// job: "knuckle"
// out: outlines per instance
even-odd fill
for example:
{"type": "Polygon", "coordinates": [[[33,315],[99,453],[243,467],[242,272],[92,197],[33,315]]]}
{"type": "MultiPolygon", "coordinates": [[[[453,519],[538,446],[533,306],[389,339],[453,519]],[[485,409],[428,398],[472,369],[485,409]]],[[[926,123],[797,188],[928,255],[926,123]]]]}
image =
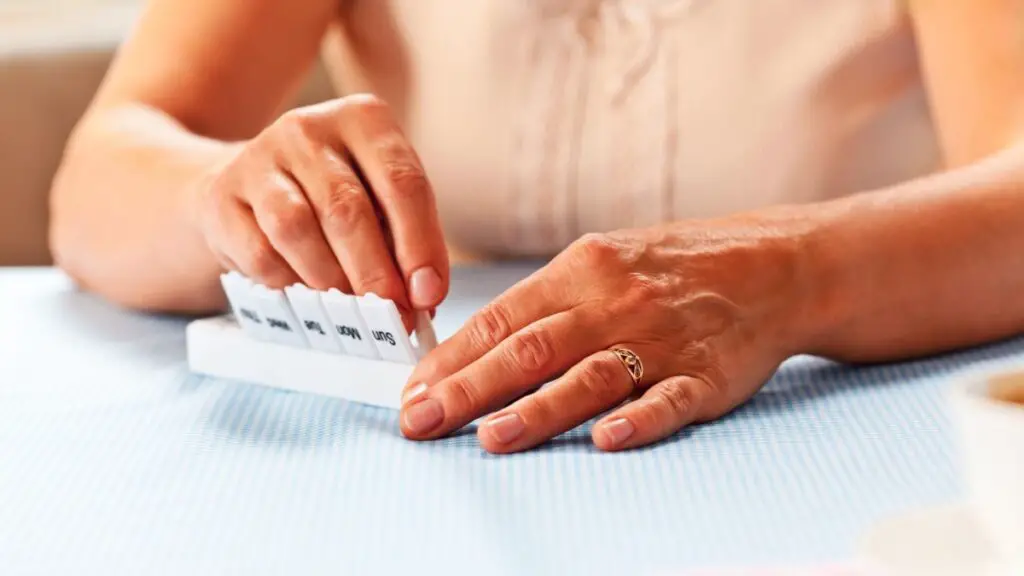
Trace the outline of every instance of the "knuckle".
{"type": "Polygon", "coordinates": [[[360,273],[354,280],[362,293],[371,292],[380,297],[393,300],[401,300],[401,288],[395,275],[389,273],[386,268],[379,266],[373,266],[360,273]]]}
{"type": "Polygon", "coordinates": [[[308,138],[313,136],[316,132],[320,123],[319,117],[311,109],[305,108],[297,108],[283,113],[276,125],[287,133],[302,136],[308,138]]]}
{"type": "Polygon", "coordinates": [[[345,233],[361,226],[372,219],[372,209],[364,192],[361,185],[353,178],[341,176],[333,184],[331,192],[326,200],[326,205],[322,207],[325,223],[333,233],[345,233]]]}
{"type": "Polygon", "coordinates": [[[525,415],[530,415],[528,421],[541,424],[555,422],[559,419],[559,410],[557,406],[553,406],[550,398],[542,394],[531,394],[520,400],[522,407],[521,413],[525,415]]]}
{"type": "Polygon", "coordinates": [[[686,415],[692,410],[696,400],[694,392],[691,387],[679,383],[657,387],[654,392],[657,402],[672,414],[678,416],[686,415]]]}
{"type": "Polygon", "coordinates": [[[417,199],[426,196],[429,190],[429,182],[422,168],[414,159],[398,157],[386,159],[383,165],[388,180],[392,185],[391,193],[398,199],[417,199]]]}
{"type": "Polygon", "coordinates": [[[508,356],[510,364],[527,372],[537,372],[542,370],[552,362],[555,356],[552,339],[548,332],[539,329],[533,330],[527,329],[512,337],[509,343],[508,356]]]}
{"type": "Polygon", "coordinates": [[[659,400],[653,401],[648,396],[648,401],[638,402],[631,403],[632,408],[630,418],[639,429],[647,431],[654,431],[664,427],[664,423],[668,418],[667,411],[663,403],[659,400]]]}
{"type": "Polygon", "coordinates": [[[712,365],[705,370],[706,376],[700,380],[706,391],[713,397],[728,395],[728,382],[721,367],[716,365],[712,365]]]}
{"type": "Polygon", "coordinates": [[[482,395],[474,386],[471,382],[464,378],[454,378],[447,383],[446,388],[449,402],[456,412],[467,413],[475,413],[483,409],[483,402],[482,395]]]}
{"type": "Polygon", "coordinates": [[[627,393],[632,386],[632,383],[622,366],[617,359],[610,359],[603,359],[591,362],[584,366],[579,375],[579,380],[589,394],[603,403],[612,403],[627,393]]]}
{"type": "Polygon", "coordinates": [[[278,274],[278,265],[279,261],[277,257],[276,252],[270,244],[264,241],[253,242],[247,249],[241,260],[240,265],[252,275],[262,279],[272,278],[278,274]]]}
{"type": "Polygon", "coordinates": [[[308,207],[297,202],[288,200],[282,203],[266,214],[264,228],[267,235],[281,242],[288,243],[296,241],[309,231],[309,227],[311,223],[308,207]]]}
{"type": "Polygon", "coordinates": [[[248,209],[252,203],[250,196],[262,190],[261,184],[247,185],[253,173],[259,174],[258,170],[253,170],[249,165],[251,161],[241,158],[236,158],[221,170],[212,176],[200,190],[198,209],[203,217],[210,219],[210,223],[218,227],[222,227],[237,216],[241,208],[248,209]]]}
{"type": "Polygon", "coordinates": [[[572,250],[582,265],[587,266],[600,266],[612,261],[617,257],[618,251],[618,247],[607,235],[598,233],[588,233],[581,237],[573,243],[572,250]]]}
{"type": "Polygon", "coordinates": [[[336,101],[335,114],[342,124],[365,134],[372,135],[379,134],[395,125],[390,107],[385,100],[373,94],[365,93],[359,93],[346,96],[336,101]]]}
{"type": "Polygon", "coordinates": [[[478,349],[492,349],[508,337],[511,331],[511,324],[509,315],[503,306],[493,303],[488,305],[474,315],[468,326],[468,334],[472,341],[478,349]]]}
{"type": "Polygon", "coordinates": [[[424,170],[415,152],[396,127],[379,135],[376,142],[377,155],[386,178],[391,185],[390,193],[399,197],[421,197],[429,191],[429,183],[424,170]]]}
{"type": "Polygon", "coordinates": [[[634,308],[640,306],[646,306],[659,300],[663,295],[663,291],[658,282],[654,279],[637,275],[631,275],[625,290],[620,299],[628,308],[634,308]]]}
{"type": "Polygon", "coordinates": [[[705,369],[703,376],[699,377],[699,387],[693,391],[693,395],[701,400],[699,408],[695,414],[698,418],[712,417],[725,413],[735,400],[730,388],[729,383],[722,370],[714,366],[705,369]]]}
{"type": "Polygon", "coordinates": [[[376,112],[383,112],[390,113],[390,108],[386,101],[377,95],[370,93],[356,93],[342,97],[339,101],[339,106],[344,109],[373,113],[376,112]]]}
{"type": "Polygon", "coordinates": [[[206,186],[202,189],[203,193],[201,199],[215,206],[219,206],[231,201],[240,187],[238,184],[238,173],[244,169],[242,158],[236,158],[229,163],[226,168],[220,171],[210,178],[206,186]]]}

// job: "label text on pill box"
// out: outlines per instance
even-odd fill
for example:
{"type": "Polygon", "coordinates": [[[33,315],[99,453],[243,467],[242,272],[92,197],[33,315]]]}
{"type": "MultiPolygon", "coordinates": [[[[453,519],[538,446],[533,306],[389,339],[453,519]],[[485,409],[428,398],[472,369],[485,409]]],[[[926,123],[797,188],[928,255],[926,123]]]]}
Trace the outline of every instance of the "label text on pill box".
{"type": "Polygon", "coordinates": [[[310,320],[304,320],[304,326],[308,331],[315,332],[322,335],[326,335],[325,331],[324,331],[319,322],[310,320]]]}
{"type": "Polygon", "coordinates": [[[342,325],[336,326],[338,332],[341,336],[351,338],[357,340],[362,340],[360,333],[356,328],[342,325]]]}
{"type": "Polygon", "coordinates": [[[389,332],[375,330],[371,332],[374,339],[378,341],[385,342],[389,343],[392,347],[396,345],[396,341],[394,336],[389,332]]]}
{"type": "Polygon", "coordinates": [[[262,324],[261,320],[256,312],[245,308],[239,308],[239,314],[250,321],[258,324],[262,324]]]}
{"type": "Polygon", "coordinates": [[[268,325],[272,328],[280,329],[281,330],[291,332],[292,330],[291,326],[285,321],[268,317],[268,325]]]}

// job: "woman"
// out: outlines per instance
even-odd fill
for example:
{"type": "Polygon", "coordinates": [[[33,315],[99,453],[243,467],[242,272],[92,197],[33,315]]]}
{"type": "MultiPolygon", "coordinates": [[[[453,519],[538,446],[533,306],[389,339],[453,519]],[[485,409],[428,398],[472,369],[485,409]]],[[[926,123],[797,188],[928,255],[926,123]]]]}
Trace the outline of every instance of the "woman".
{"type": "Polygon", "coordinates": [[[932,353],[1013,335],[1024,327],[1024,2],[1013,0],[963,2],[866,0],[621,0],[351,1],[153,0],[74,135],[54,187],[52,247],[59,263],[76,281],[123,305],[153,310],[200,312],[223,307],[217,274],[233,268],[274,287],[299,282],[394,298],[405,313],[436,308],[448,290],[448,245],[490,256],[555,255],[548,265],[498,298],[419,364],[403,398],[402,432],[412,439],[436,439],[484,415],[478,435],[485,450],[504,453],[527,449],[609,410],[593,427],[593,441],[604,451],[636,447],[667,437],[690,423],[716,419],[744,401],[793,353],[813,353],[848,361],[882,361],[932,353]],[[279,108],[321,50],[346,97],[279,115],[279,108]]]}

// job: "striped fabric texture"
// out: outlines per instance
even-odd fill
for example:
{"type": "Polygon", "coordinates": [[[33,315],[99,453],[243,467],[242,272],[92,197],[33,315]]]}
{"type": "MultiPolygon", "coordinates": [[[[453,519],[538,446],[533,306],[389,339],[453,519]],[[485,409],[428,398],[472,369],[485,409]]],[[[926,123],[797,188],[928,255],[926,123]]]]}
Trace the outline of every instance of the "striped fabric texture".
{"type": "MultiPolygon", "coordinates": [[[[849,562],[860,534],[874,521],[909,508],[946,503],[963,497],[946,394],[953,373],[967,368],[1024,365],[1024,341],[1018,340],[910,363],[854,369],[811,358],[793,358],[749,404],[720,421],[691,428],[653,447],[621,454],[602,454],[591,447],[587,425],[529,453],[498,457],[482,452],[471,429],[442,441],[415,444],[400,437],[394,411],[189,374],[185,367],[184,320],[130,314],[75,291],[63,277],[49,270],[0,271],[0,571],[4,574],[685,574],[717,568],[797,566],[849,562]]],[[[438,314],[439,337],[449,336],[470,313],[530,270],[527,266],[457,269],[451,297],[438,314]]]]}

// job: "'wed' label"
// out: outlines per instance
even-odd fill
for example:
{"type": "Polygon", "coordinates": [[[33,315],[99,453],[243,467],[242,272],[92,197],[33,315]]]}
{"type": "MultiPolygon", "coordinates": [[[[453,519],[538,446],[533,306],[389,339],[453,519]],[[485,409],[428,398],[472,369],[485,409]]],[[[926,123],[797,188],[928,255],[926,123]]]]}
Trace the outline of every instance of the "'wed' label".
{"type": "Polygon", "coordinates": [[[262,286],[256,286],[253,292],[272,339],[276,342],[301,348],[308,348],[309,344],[296,317],[283,292],[279,290],[272,290],[262,286]]]}

